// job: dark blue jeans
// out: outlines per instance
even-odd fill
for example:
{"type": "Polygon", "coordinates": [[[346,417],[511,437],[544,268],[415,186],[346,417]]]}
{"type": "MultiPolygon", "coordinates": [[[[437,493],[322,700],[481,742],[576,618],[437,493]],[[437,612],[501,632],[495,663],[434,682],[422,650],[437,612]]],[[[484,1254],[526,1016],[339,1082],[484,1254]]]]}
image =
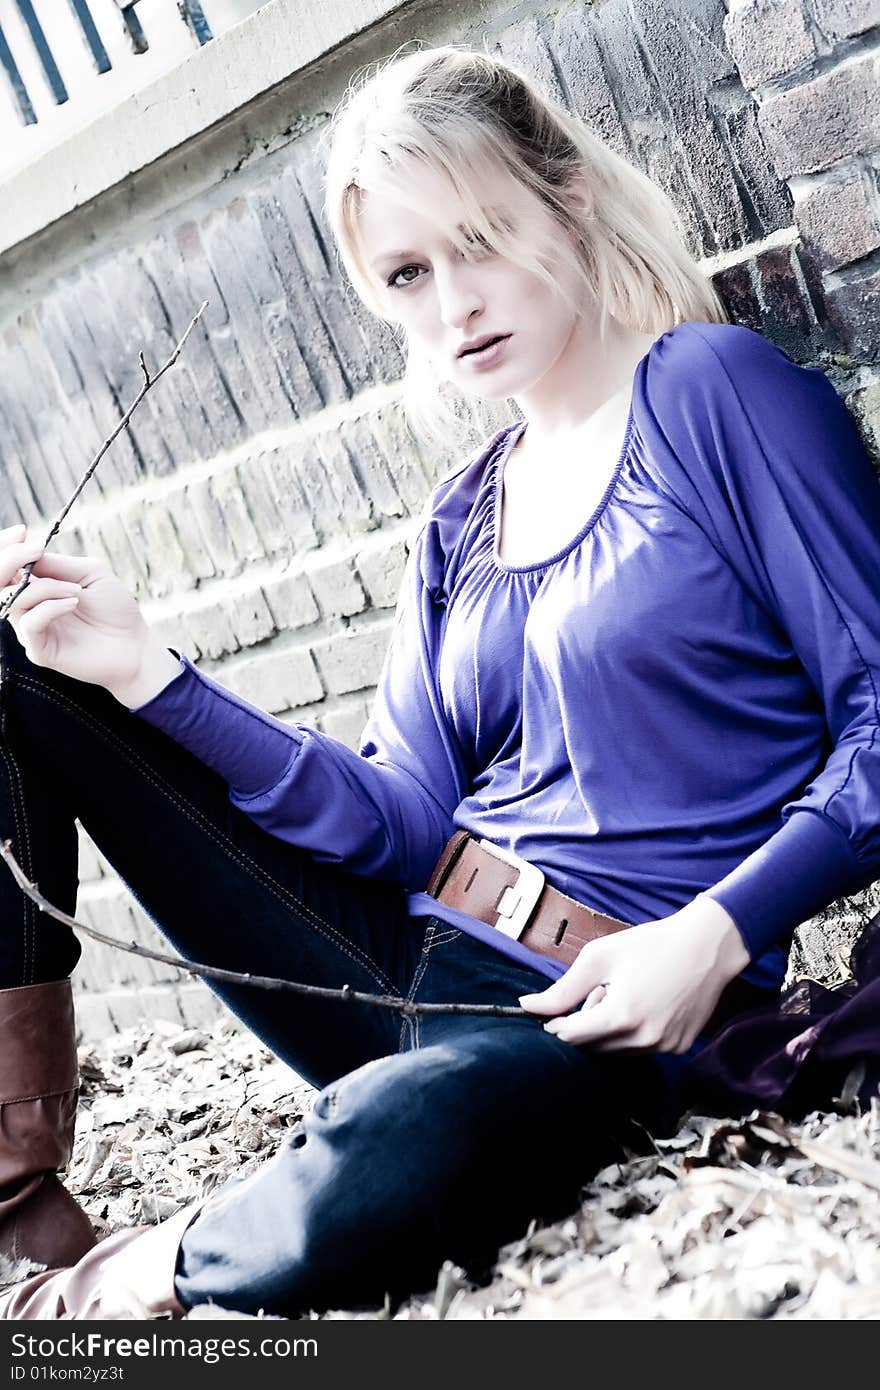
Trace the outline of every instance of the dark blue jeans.
{"type": "MultiPolygon", "coordinates": [[[[447,1016],[410,1020],[378,1008],[229,985],[216,991],[273,1052],[321,1090],[303,1124],[259,1172],[214,1194],[183,1239],[175,1286],[184,1305],[211,1300],[236,1309],[287,1314],[399,1297],[431,1285],[444,1258],[478,1273],[488,1269],[499,1245],[524,1234],[531,1219],[555,1219],[576,1208],[580,1187],[600,1167],[669,1123],[670,1085],[658,1059],[645,1054],[599,1054],[554,1038],[536,1017],[498,1018],[447,1016]]],[[[171,739],[129,712],[104,690],[31,665],[8,623],[0,623],[0,829],[27,874],[56,905],[74,913],[77,888],[77,817],[171,943],[187,957],[234,969],[427,1001],[515,1004],[519,994],[546,987],[546,978],[435,918],[410,919],[399,886],[348,875],[267,834],[229,803],[226,783],[171,739]]],[[[47,981],[69,975],[81,951],[72,933],[39,915],[0,864],[0,988],[47,981]]]]}

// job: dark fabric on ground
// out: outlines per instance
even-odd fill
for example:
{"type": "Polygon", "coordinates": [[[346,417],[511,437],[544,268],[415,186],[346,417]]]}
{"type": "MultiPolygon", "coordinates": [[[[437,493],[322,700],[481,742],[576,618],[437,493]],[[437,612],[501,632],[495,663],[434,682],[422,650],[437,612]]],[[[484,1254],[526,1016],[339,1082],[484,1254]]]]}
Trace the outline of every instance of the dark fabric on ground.
{"type": "Polygon", "coordinates": [[[741,1114],[755,1108],[771,1109],[793,1119],[814,1109],[831,1109],[844,1092],[865,1105],[880,1089],[880,912],[863,927],[851,954],[852,980],[832,989],[811,980],[800,980],[783,992],[776,1007],[755,1009],[722,1031],[686,1068],[685,1093],[689,1107],[709,1114],[741,1114]]]}

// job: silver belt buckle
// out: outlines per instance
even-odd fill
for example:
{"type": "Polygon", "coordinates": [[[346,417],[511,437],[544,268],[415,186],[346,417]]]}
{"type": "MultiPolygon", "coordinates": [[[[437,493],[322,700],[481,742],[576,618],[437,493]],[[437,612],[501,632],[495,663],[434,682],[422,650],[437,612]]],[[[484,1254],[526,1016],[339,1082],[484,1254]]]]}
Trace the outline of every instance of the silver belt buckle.
{"type": "Polygon", "coordinates": [[[530,863],[511,851],[502,849],[487,839],[479,839],[478,844],[496,858],[516,868],[520,872],[516,883],[505,888],[497,905],[498,919],[494,927],[514,939],[518,939],[525,929],[545,886],[545,876],[539,867],[530,863]]]}

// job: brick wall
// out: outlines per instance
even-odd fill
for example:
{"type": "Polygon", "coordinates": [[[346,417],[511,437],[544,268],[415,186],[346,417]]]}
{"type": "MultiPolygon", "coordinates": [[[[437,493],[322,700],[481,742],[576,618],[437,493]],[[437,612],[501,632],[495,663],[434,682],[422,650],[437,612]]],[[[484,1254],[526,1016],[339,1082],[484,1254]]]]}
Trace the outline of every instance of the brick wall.
{"type": "MultiPolygon", "coordinates": [[[[166,639],[245,696],[284,718],[309,721],[353,745],[363,724],[387,640],[409,539],[427,491],[454,460],[418,455],[404,430],[394,388],[403,364],[393,336],[370,320],[341,280],[321,219],[315,139],[352,69],[414,37],[486,44],[532,72],[618,150],[635,159],[675,198],[693,244],[737,320],[759,329],[801,361],[823,365],[854,410],[872,447],[880,435],[877,171],[880,120],[875,69],[880,12],[866,0],[753,0],[727,8],[717,0],[608,0],[591,4],[411,6],[321,65],[314,75],[249,108],[174,156],[0,258],[0,522],[47,520],[61,505],[94,448],[139,386],[138,351],[161,361],[202,299],[211,304],[178,365],[145,402],[72,513],[65,546],[105,555],[166,639]]],[[[78,978],[80,1021],[92,1035],[145,1014],[197,1019],[216,1006],[204,986],[173,984],[174,972],[87,944],[78,978]]],[[[119,936],[155,940],[155,931],[84,836],[79,913],[119,936]]]]}

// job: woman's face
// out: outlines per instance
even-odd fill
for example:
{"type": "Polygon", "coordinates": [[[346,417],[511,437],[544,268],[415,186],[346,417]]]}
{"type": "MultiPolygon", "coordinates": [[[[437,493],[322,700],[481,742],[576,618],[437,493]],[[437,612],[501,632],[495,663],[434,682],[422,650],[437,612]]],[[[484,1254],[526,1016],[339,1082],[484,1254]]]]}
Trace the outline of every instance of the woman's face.
{"type": "MultiPolygon", "coordinates": [[[[431,217],[395,200],[392,192],[372,191],[361,194],[359,226],[364,258],[381,289],[388,317],[404,328],[411,345],[427,355],[435,369],[464,392],[488,399],[516,398],[529,393],[562,356],[577,324],[575,295],[583,290],[563,284],[562,277],[553,285],[497,253],[462,255],[431,217]],[[470,350],[495,337],[504,340],[482,350],[470,350]]],[[[487,205],[502,210],[532,247],[558,247],[563,232],[547,211],[508,178],[499,179],[497,189],[488,190],[487,205]]],[[[444,187],[425,178],[423,208],[443,207],[444,187]]]]}

